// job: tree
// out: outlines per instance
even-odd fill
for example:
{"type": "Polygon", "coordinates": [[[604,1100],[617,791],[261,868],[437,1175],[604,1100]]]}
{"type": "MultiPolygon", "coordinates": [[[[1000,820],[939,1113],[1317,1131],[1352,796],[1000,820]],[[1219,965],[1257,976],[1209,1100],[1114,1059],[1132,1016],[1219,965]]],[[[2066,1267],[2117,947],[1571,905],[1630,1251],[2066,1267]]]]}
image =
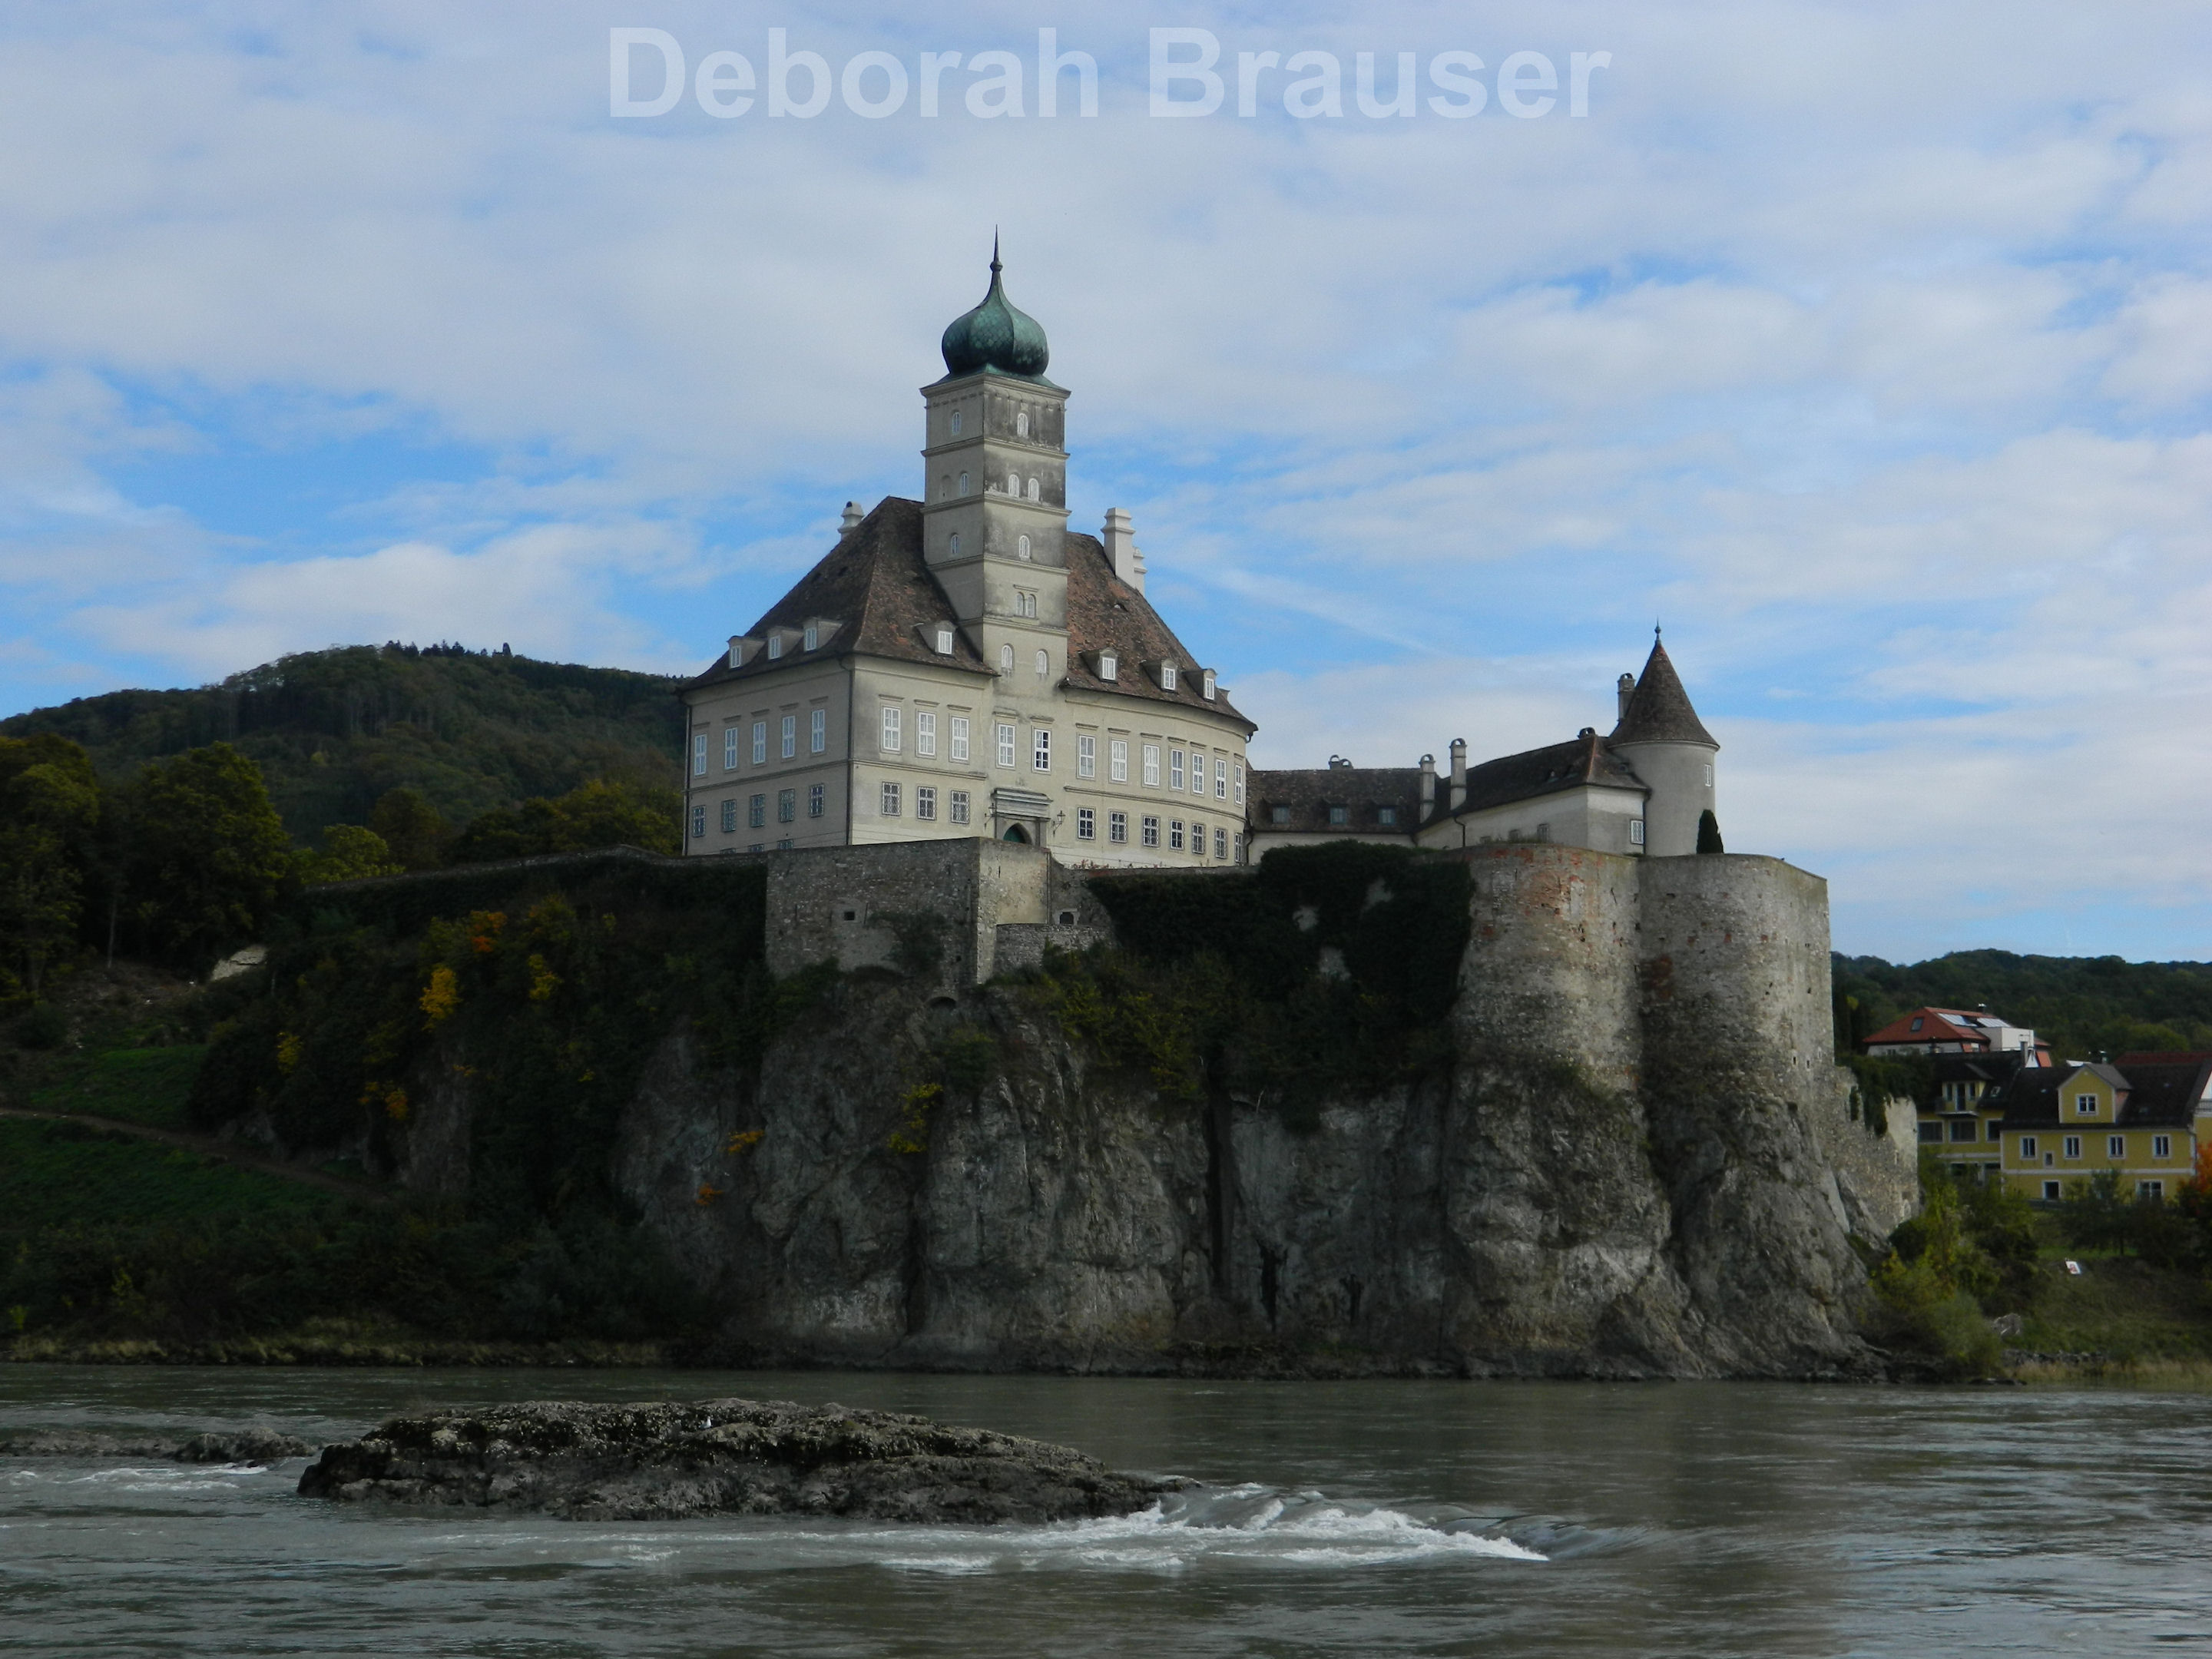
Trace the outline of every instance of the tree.
{"type": "Polygon", "coordinates": [[[0,939],[5,941],[5,967],[0,967],[0,994],[39,998],[51,965],[73,949],[78,927],[85,847],[100,817],[100,789],[88,757],[80,745],[58,736],[41,734],[26,739],[0,738],[0,939]]]}
{"type": "Polygon", "coordinates": [[[293,873],[290,845],[256,765],[229,744],[219,743],[146,767],[130,793],[137,830],[129,855],[129,910],[148,949],[163,959],[180,963],[202,962],[258,936],[293,873]]]}
{"type": "Polygon", "coordinates": [[[309,885],[403,873],[404,866],[393,858],[384,839],[371,830],[354,825],[333,824],[324,829],[320,851],[298,856],[300,878],[309,885]]]}
{"type": "Polygon", "coordinates": [[[453,843],[450,857],[455,865],[588,850],[623,844],[671,855],[681,850],[677,823],[681,801],[674,792],[594,780],[555,799],[532,799],[513,809],[499,809],[474,818],[453,843]]]}
{"type": "Polygon", "coordinates": [[[1715,812],[1711,808],[1702,811],[1698,823],[1696,849],[1698,854],[1717,854],[1724,853],[1724,845],[1715,812]]]}
{"type": "Polygon", "coordinates": [[[421,792],[404,787],[387,791],[376,801],[370,816],[369,829],[382,839],[392,859],[409,871],[434,868],[443,865],[455,833],[453,828],[421,792]]]}

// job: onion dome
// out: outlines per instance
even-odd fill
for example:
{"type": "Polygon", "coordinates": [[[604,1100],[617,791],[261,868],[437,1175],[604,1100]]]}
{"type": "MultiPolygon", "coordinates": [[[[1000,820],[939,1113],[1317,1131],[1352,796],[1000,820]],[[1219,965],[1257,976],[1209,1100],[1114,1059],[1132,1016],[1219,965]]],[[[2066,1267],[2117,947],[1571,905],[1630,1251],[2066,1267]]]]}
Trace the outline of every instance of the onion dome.
{"type": "Polygon", "coordinates": [[[941,352],[950,377],[956,378],[987,370],[1023,379],[1041,380],[1050,356],[1045,334],[1040,325],[1009,303],[1003,291],[995,238],[989,289],[982,302],[949,325],[941,340],[941,352]]]}

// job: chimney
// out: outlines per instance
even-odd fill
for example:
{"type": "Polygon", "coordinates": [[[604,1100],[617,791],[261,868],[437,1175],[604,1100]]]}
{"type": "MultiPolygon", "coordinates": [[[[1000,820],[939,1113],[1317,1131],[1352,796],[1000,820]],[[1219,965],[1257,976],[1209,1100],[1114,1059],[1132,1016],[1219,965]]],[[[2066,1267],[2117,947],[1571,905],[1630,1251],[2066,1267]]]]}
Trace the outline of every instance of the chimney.
{"type": "Polygon", "coordinates": [[[1419,802],[1419,820],[1425,823],[1435,815],[1437,777],[1435,758],[1432,754],[1424,754],[1420,758],[1419,802]]]}
{"type": "Polygon", "coordinates": [[[1139,592],[1144,592],[1146,569],[1142,554],[1134,543],[1130,514],[1125,510],[1112,507],[1107,513],[1102,538],[1109,560],[1116,578],[1139,592]]]}
{"type": "Polygon", "coordinates": [[[1449,746],[1449,809],[1455,813],[1464,805],[1467,793],[1467,746],[1465,739],[1455,738],[1449,746]]]}
{"type": "Polygon", "coordinates": [[[1632,674],[1623,672],[1617,680],[1617,721],[1625,720],[1635,687],[1635,681],[1632,674]]]}
{"type": "Polygon", "coordinates": [[[844,507],[841,520],[840,538],[848,535],[862,521],[864,515],[855,501],[848,501],[844,507]]]}

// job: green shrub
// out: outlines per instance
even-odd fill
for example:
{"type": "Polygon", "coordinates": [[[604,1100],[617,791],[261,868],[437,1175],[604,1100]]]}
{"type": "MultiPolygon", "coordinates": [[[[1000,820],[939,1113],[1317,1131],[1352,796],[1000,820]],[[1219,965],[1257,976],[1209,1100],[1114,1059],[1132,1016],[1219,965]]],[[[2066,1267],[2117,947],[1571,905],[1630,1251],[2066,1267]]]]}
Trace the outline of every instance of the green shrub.
{"type": "Polygon", "coordinates": [[[21,1047],[30,1049],[50,1050],[60,1048],[66,1040],[68,1033],[67,1022],[61,1011],[52,1004],[40,1002],[33,1005],[17,1018],[15,1027],[15,1039],[21,1047]]]}

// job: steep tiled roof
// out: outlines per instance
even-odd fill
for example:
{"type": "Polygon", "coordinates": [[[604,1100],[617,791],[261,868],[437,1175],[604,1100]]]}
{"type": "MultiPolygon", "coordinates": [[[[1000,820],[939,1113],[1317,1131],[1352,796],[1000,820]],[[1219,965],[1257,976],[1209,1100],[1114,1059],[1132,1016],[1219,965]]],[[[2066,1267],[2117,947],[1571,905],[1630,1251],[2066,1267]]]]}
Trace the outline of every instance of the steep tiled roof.
{"type": "Polygon", "coordinates": [[[2212,1056],[2185,1056],[2180,1063],[2139,1065],[2122,1068],[2107,1065],[2023,1069],[2006,1085],[2004,1127],[2032,1130],[2064,1127],[2059,1108],[2066,1085],[2086,1071],[2112,1081],[2117,1078],[2126,1094],[2115,1127],[2090,1120],[2090,1127],[2188,1127],[2212,1071],[2212,1056]]]}
{"type": "Polygon", "coordinates": [[[1216,698],[1210,702],[1202,696],[1202,664],[1180,641],[1140,592],[1115,577],[1102,543],[1096,537],[1070,532],[1065,536],[1070,661],[1066,682],[1069,686],[1224,715],[1253,731],[1253,724],[1234,708],[1218,685],[1216,698]],[[1181,670],[1174,693],[1164,690],[1143,665],[1164,660],[1177,662],[1181,670]],[[1094,672],[1096,653],[1110,648],[1120,657],[1116,680],[1105,682],[1094,672]]]}
{"type": "Polygon", "coordinates": [[[1718,750],[1719,745],[1700,722],[1662,643],[1656,640],[1617,726],[1608,738],[1614,744],[1644,742],[1684,742],[1698,744],[1718,750]]]}
{"type": "Polygon", "coordinates": [[[1330,769],[1252,771],[1247,821],[1256,834],[1273,830],[1354,835],[1382,833],[1409,835],[1419,821],[1420,773],[1418,769],[1330,769]],[[1334,805],[1346,808],[1346,823],[1330,823],[1329,809],[1334,805]],[[1380,823],[1378,808],[1395,809],[1395,825],[1380,823]],[[1273,811],[1279,806],[1289,814],[1285,821],[1276,823],[1273,811]]]}
{"type": "MultiPolygon", "coordinates": [[[[1589,785],[1643,791],[1645,787],[1626,758],[1609,752],[1606,740],[1589,729],[1574,739],[1489,761],[1468,769],[1466,798],[1456,816],[1589,785]]],[[[1449,807],[1449,781],[1439,787],[1440,796],[1449,807]]]]}

